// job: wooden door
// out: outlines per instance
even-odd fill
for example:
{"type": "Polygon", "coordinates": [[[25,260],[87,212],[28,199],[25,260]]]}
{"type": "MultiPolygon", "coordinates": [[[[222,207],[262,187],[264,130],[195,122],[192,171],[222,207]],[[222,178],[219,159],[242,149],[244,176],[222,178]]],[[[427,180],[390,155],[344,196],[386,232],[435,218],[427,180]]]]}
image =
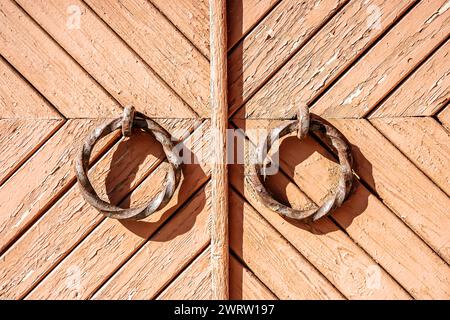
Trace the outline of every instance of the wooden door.
{"type": "MultiPolygon", "coordinates": [[[[127,0],[1,0],[0,11],[0,299],[210,299],[208,214],[210,206],[210,177],[209,154],[214,150],[208,142],[209,113],[209,25],[207,1],[127,0]],[[166,207],[143,221],[126,222],[105,218],[82,200],[73,169],[79,146],[90,131],[103,122],[121,115],[123,106],[130,104],[162,125],[188,149],[198,161],[184,166],[181,187],[166,207]]],[[[230,128],[270,128],[294,116],[297,100],[308,104],[312,112],[329,120],[350,140],[355,161],[356,189],[347,202],[331,216],[309,225],[281,218],[250,197],[243,178],[244,167],[238,164],[230,165],[230,297],[234,299],[450,299],[450,178],[449,174],[450,84],[450,2],[446,0],[350,0],[295,1],[287,0],[229,0],[228,4],[229,52],[228,58],[230,128]]],[[[117,133],[104,138],[94,152],[90,177],[104,199],[128,208],[152,198],[164,178],[166,164],[161,147],[148,135],[140,132],[125,140],[117,133]]],[[[280,199],[298,208],[319,204],[335,181],[336,156],[315,135],[301,142],[290,136],[281,143],[279,173],[268,178],[267,186],[280,199]]]]}

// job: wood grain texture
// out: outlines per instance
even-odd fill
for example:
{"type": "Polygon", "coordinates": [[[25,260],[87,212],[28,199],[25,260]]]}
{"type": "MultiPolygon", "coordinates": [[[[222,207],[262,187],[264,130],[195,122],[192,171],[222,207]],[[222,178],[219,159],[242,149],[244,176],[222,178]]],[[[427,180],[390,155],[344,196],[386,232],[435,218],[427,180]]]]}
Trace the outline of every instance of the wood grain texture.
{"type": "Polygon", "coordinates": [[[450,3],[446,0],[426,0],[421,2],[403,19],[361,60],[347,73],[312,107],[312,111],[325,117],[344,118],[359,118],[366,115],[385,97],[387,93],[408,75],[428,54],[448,37],[450,30],[450,3]]]}
{"type": "Polygon", "coordinates": [[[208,300],[212,298],[211,278],[210,259],[210,248],[208,247],[174,280],[170,284],[156,299],[159,300],[208,300]]]}
{"type": "MultiPolygon", "coordinates": [[[[77,186],[74,186],[35,223],[3,256],[1,262],[2,270],[1,277],[5,282],[0,292],[0,296],[7,298],[21,298],[30,290],[83,239],[103,220],[104,216],[87,204],[81,196],[77,186]],[[25,264],[20,262],[24,256],[30,257],[25,264]]],[[[161,146],[155,142],[148,134],[142,133],[127,141],[118,144],[90,170],[90,178],[96,190],[102,198],[116,204],[126,197],[128,193],[134,189],[148,172],[147,170],[152,170],[162,161],[153,154],[162,154],[161,146]]],[[[157,177],[159,181],[153,182],[156,186],[163,182],[163,176],[157,177]]],[[[172,120],[172,125],[177,123],[181,120],[172,120]]]]}
{"type": "Polygon", "coordinates": [[[370,122],[392,143],[435,183],[448,195],[450,195],[450,173],[449,169],[450,161],[450,135],[435,119],[426,117],[428,118],[384,118],[372,119],[370,122]]]}
{"type": "MultiPolygon", "coordinates": [[[[312,227],[292,220],[287,220],[263,206],[253,199],[246,183],[245,188],[246,198],[259,213],[279,232],[332,283],[339,290],[349,299],[408,299],[409,295],[397,283],[389,274],[379,267],[377,263],[335,224],[328,218],[318,221],[312,227]],[[370,281],[370,270],[379,270],[380,286],[367,285],[370,281]]],[[[266,184],[275,195],[285,203],[291,203],[292,207],[303,208],[312,205],[311,200],[299,190],[295,183],[291,182],[288,177],[280,173],[267,179],[266,184]]],[[[232,168],[230,177],[232,183],[242,195],[244,191],[242,182],[243,168],[232,168]]]]}
{"type": "Polygon", "coordinates": [[[297,53],[258,91],[254,94],[234,116],[236,118],[291,118],[296,113],[295,102],[303,102],[308,104],[326,88],[382,34],[384,30],[400,17],[415,1],[404,1],[400,3],[388,0],[369,0],[366,5],[358,1],[351,1],[344,9],[339,12],[297,53]],[[382,13],[380,22],[383,29],[375,28],[369,23],[368,8],[381,8],[382,13]]]}
{"type": "Polygon", "coordinates": [[[450,239],[448,232],[450,225],[450,217],[447,212],[450,205],[450,198],[431,181],[405,157],[366,120],[350,120],[333,120],[332,122],[347,138],[355,146],[354,153],[357,173],[381,198],[394,213],[416,233],[448,263],[450,259],[450,239]]]}
{"type": "Polygon", "coordinates": [[[0,186],[36,151],[48,140],[48,138],[62,126],[64,122],[63,120],[25,119],[0,119],[0,169],[0,186]]]}
{"type": "MultiPolygon", "coordinates": [[[[209,58],[209,6],[207,0],[180,0],[175,2],[162,0],[150,0],[152,2],[205,56],[209,58]]],[[[228,40],[228,48],[233,47],[262,17],[275,5],[281,0],[227,0],[228,40]]]]}
{"type": "MultiPolygon", "coordinates": [[[[195,113],[149,68],[141,58],[132,51],[86,5],[80,1],[61,0],[47,1],[43,0],[35,1],[22,0],[18,2],[61,46],[118,101],[123,105],[133,105],[139,111],[151,117],[174,117],[175,111],[178,117],[195,117],[195,113]],[[70,6],[76,6],[84,14],[80,17],[79,28],[68,30],[66,25],[67,11],[70,6]]],[[[177,68],[186,75],[197,73],[196,67],[188,64],[187,68],[192,68],[189,74],[185,69],[177,68]]],[[[166,62],[175,59],[167,57],[165,63],[159,62],[160,66],[172,65],[166,62]]],[[[198,82],[187,79],[185,84],[198,82]]],[[[193,88],[188,88],[189,92],[194,92],[193,88]]],[[[178,56],[187,56],[179,52],[178,56]]],[[[180,61],[173,61],[182,65],[180,61]]],[[[174,76],[180,78],[179,73],[174,76]]],[[[182,45],[176,48],[183,49],[182,45]]],[[[202,87],[196,85],[195,88],[202,87]]]]}
{"type": "Polygon", "coordinates": [[[0,56],[0,119],[11,118],[18,118],[22,119],[27,118],[52,119],[60,119],[61,117],[57,111],[37,92],[31,88],[29,84],[0,56]]]}
{"type": "Polygon", "coordinates": [[[447,130],[450,130],[450,109],[447,104],[444,110],[443,110],[438,114],[438,118],[439,120],[447,130]]]}
{"type": "Polygon", "coordinates": [[[229,57],[229,91],[230,115],[238,108],[289,58],[299,50],[315,31],[347,1],[341,0],[329,0],[316,2],[302,2],[287,0],[281,3],[259,24],[252,31],[233,51],[229,57]]]}
{"type": "MultiPolygon", "coordinates": [[[[139,56],[172,88],[187,102],[200,117],[208,117],[210,113],[208,108],[209,88],[209,78],[208,61],[151,3],[145,0],[131,0],[123,2],[113,0],[99,1],[87,0],[88,4],[139,56]]],[[[148,86],[146,90],[155,96],[155,102],[149,100],[148,103],[155,103],[159,108],[151,113],[152,116],[161,117],[192,117],[192,115],[182,113],[179,100],[175,100],[171,95],[167,97],[162,95],[165,91],[158,88],[153,88],[146,78],[141,85],[148,86]]],[[[146,111],[150,111],[156,106],[148,106],[146,111]]],[[[122,55],[118,55],[118,59],[122,60],[126,59],[122,55]]],[[[130,64],[125,61],[124,65],[128,66],[127,72],[132,72],[128,70],[130,64]]],[[[135,82],[128,84],[128,87],[136,86],[135,82]]],[[[110,52],[115,56],[118,52],[110,52]]],[[[100,31],[93,29],[96,33],[100,31]]],[[[138,94],[143,95],[143,91],[138,94]]]]}
{"type": "MultiPolygon", "coordinates": [[[[368,254],[405,289],[415,298],[420,299],[435,298],[447,298],[450,294],[449,280],[450,272],[447,264],[441,259],[408,227],[375,196],[368,191],[362,184],[355,182],[355,190],[348,201],[332,215],[334,219],[359,246],[368,254]]],[[[334,175],[337,164],[331,155],[312,139],[306,139],[302,144],[295,138],[287,139],[281,146],[281,168],[299,187],[310,199],[317,203],[321,203],[336,179],[334,175]]],[[[367,166],[367,162],[364,157],[358,156],[358,147],[352,147],[356,165],[355,170],[358,176],[365,178],[372,172],[367,166]]],[[[246,120],[248,126],[254,121],[260,123],[251,127],[272,128],[269,120],[246,120]]],[[[362,132],[358,132],[358,142],[355,142],[347,131],[341,130],[353,145],[361,146],[362,132]]],[[[366,120],[338,120],[342,122],[352,122],[349,127],[355,127],[354,122],[366,120]]],[[[421,216],[418,220],[427,219],[428,211],[421,211],[421,216]]],[[[381,148],[385,148],[388,143],[377,143],[381,148]]],[[[378,152],[384,160],[387,154],[378,152]]],[[[373,268],[377,273],[381,273],[381,269],[373,268]]]]}
{"type": "MultiPolygon", "coordinates": [[[[103,283],[143,245],[149,237],[182,206],[207,180],[209,176],[209,166],[206,156],[200,164],[184,165],[183,174],[181,185],[166,207],[140,222],[130,221],[121,223],[112,219],[106,219],[81,243],[28,295],[26,299],[85,299],[91,297],[99,287],[103,283]],[[66,279],[74,265],[79,270],[78,287],[67,286],[66,279]]],[[[141,143],[142,139],[130,145],[122,146],[121,150],[128,149],[138,150],[142,149],[143,154],[150,152],[151,156],[143,163],[138,165],[145,170],[139,175],[146,176],[148,171],[155,170],[122,202],[122,206],[134,206],[148,200],[158,192],[160,185],[154,182],[163,181],[168,164],[164,162],[160,166],[163,156],[161,148],[155,144],[141,143]]],[[[186,148],[199,157],[200,153],[205,151],[204,141],[208,141],[207,137],[208,122],[206,122],[184,141],[186,148]]],[[[129,170],[124,170],[123,176],[114,178],[120,183],[114,190],[125,189],[119,193],[123,194],[138,184],[139,180],[131,185],[124,180],[129,174],[129,170]]],[[[172,128],[173,135],[191,125],[185,120],[181,121],[177,120],[172,128]]],[[[131,165],[130,160],[122,160],[131,165]]],[[[126,159],[134,158],[127,155],[126,159]]],[[[110,170],[107,166],[103,170],[110,170]]]]}
{"type": "Polygon", "coordinates": [[[343,299],[341,293],[334,287],[285,239],[242,198],[236,192],[230,191],[230,244],[233,250],[248,266],[259,279],[280,299],[343,299]]]}
{"type": "Polygon", "coordinates": [[[116,101],[103,89],[56,43],[20,9],[10,0],[0,2],[0,53],[17,70],[55,107],[66,117],[75,118],[82,118],[88,115],[93,118],[104,117],[116,117],[121,113],[121,109],[116,101]]]}
{"type": "Polygon", "coordinates": [[[228,202],[227,138],[228,121],[227,80],[227,35],[226,0],[210,0],[209,4],[210,12],[210,37],[211,77],[210,81],[211,129],[211,146],[215,149],[212,154],[211,183],[211,194],[212,198],[210,224],[211,246],[211,270],[212,296],[214,300],[229,300],[229,279],[228,202]]]}
{"type": "Polygon", "coordinates": [[[435,53],[409,78],[386,100],[370,115],[370,118],[385,117],[401,117],[424,116],[430,116],[447,104],[450,100],[450,66],[448,62],[450,59],[450,42],[448,41],[435,53]]]}
{"type": "MultiPolygon", "coordinates": [[[[104,121],[100,120],[69,120],[56,134],[39,149],[37,153],[18,170],[7,182],[0,187],[0,198],[5,200],[0,203],[0,230],[2,234],[0,238],[0,253],[19,234],[33,221],[45,212],[46,208],[65,192],[75,180],[75,176],[72,170],[74,163],[75,155],[78,150],[79,145],[73,142],[79,137],[83,137],[104,121]]],[[[111,144],[118,135],[105,139],[98,147],[94,153],[93,160],[111,144]]]]}
{"type": "Polygon", "coordinates": [[[195,196],[173,219],[154,236],[123,266],[113,276],[93,297],[93,299],[148,299],[155,298],[163,287],[167,286],[192,260],[206,248],[210,240],[208,232],[208,221],[211,208],[210,183],[198,192],[195,196]]]}

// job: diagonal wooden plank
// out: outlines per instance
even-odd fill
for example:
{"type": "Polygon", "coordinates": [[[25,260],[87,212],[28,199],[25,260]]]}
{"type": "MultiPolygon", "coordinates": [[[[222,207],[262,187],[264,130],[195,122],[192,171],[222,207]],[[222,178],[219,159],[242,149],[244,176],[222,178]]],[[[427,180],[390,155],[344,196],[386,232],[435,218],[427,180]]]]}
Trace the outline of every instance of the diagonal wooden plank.
{"type": "Polygon", "coordinates": [[[448,232],[450,225],[450,217],[447,212],[450,205],[450,198],[431,181],[406,158],[366,120],[333,120],[332,122],[348,139],[355,146],[354,151],[357,173],[383,200],[398,216],[403,221],[427,243],[448,263],[450,262],[450,239],[448,232]]]}
{"type": "Polygon", "coordinates": [[[60,47],[38,26],[20,9],[10,0],[0,2],[0,53],[10,63],[55,107],[65,116],[70,118],[93,117],[116,117],[121,113],[121,109],[116,101],[111,97],[60,47]]]}
{"type": "Polygon", "coordinates": [[[448,129],[446,130],[450,130],[450,109],[447,104],[444,110],[443,110],[438,114],[438,118],[441,123],[448,129]]]}
{"type": "MultiPolygon", "coordinates": [[[[212,298],[211,287],[211,271],[209,267],[210,249],[208,248],[198,257],[156,298],[160,300],[206,300],[212,298]]],[[[230,300],[272,300],[276,298],[252,273],[232,256],[230,256],[230,300]]]]}
{"type": "Polygon", "coordinates": [[[157,300],[208,300],[212,299],[211,284],[211,274],[209,266],[210,262],[210,247],[208,247],[173,281],[170,284],[163,292],[156,297],[157,300]]]}
{"type": "MultiPolygon", "coordinates": [[[[123,2],[113,0],[99,1],[87,0],[88,5],[133,49],[140,55],[151,68],[165,80],[167,84],[171,87],[202,117],[209,117],[209,64],[207,59],[147,0],[131,0],[123,2]]],[[[172,102],[173,99],[164,99],[160,97],[158,103],[161,108],[153,112],[152,116],[165,117],[180,117],[183,110],[179,103],[172,102]]],[[[164,90],[158,89],[152,93],[157,96],[163,95],[164,90]]],[[[92,31],[98,33],[98,27],[92,31]]],[[[120,54],[119,59],[125,59],[120,54]]],[[[94,38],[93,34],[88,38],[94,38]]],[[[132,82],[131,86],[136,85],[132,82]]],[[[69,1],[66,3],[74,3],[69,1]]]]}
{"type": "MultiPolygon", "coordinates": [[[[6,199],[0,203],[0,230],[2,234],[0,241],[0,253],[6,248],[16,236],[26,229],[28,225],[38,218],[54,201],[66,191],[75,180],[72,170],[74,164],[75,154],[78,150],[78,144],[73,144],[81,137],[85,136],[103,121],[97,120],[69,120],[47,143],[8,180],[5,184],[0,187],[0,198],[6,199]]],[[[108,147],[112,144],[117,135],[103,140],[94,153],[94,160],[108,147]]]]}
{"type": "Polygon", "coordinates": [[[316,113],[326,117],[343,118],[360,118],[366,115],[398,84],[425,59],[430,52],[448,38],[450,31],[450,2],[446,0],[426,0],[421,2],[378,43],[323,96],[319,99],[312,109],[316,113]]]}
{"type": "Polygon", "coordinates": [[[51,119],[60,119],[61,117],[59,113],[37,92],[0,56],[0,119],[9,118],[28,118],[51,119]]]}
{"type": "MultiPolygon", "coordinates": [[[[150,0],[202,53],[205,57],[209,57],[209,14],[208,1],[204,0],[180,0],[175,2],[162,0],[150,0]]],[[[259,20],[265,16],[267,12],[277,4],[281,0],[229,0],[227,3],[228,49],[232,48],[259,20]]]]}
{"type": "MultiPolygon", "coordinates": [[[[392,277],[379,267],[377,263],[358,246],[338,227],[328,218],[319,221],[310,227],[310,226],[291,220],[287,220],[263,206],[252,197],[247,184],[243,185],[243,167],[231,169],[231,181],[241,194],[246,194],[246,198],[258,212],[282,234],[303,255],[349,299],[408,299],[409,295],[395,281],[392,277]],[[371,285],[370,280],[370,270],[376,270],[380,285],[371,285]]],[[[302,208],[312,206],[311,202],[283,173],[267,178],[266,184],[275,195],[286,203],[291,203],[293,207],[302,208]]]]}
{"type": "Polygon", "coordinates": [[[236,114],[234,118],[290,118],[296,114],[296,101],[302,101],[309,104],[324,90],[331,85],[336,78],[367,49],[372,45],[374,41],[408,9],[414,4],[415,0],[397,2],[386,0],[371,0],[363,3],[359,1],[352,1],[334,17],[296,54],[258,91],[252,96],[236,114]],[[381,8],[380,25],[384,28],[376,28],[371,23],[370,8],[381,8]]]}
{"type": "Polygon", "coordinates": [[[64,121],[55,119],[46,120],[42,119],[0,119],[0,169],[0,186],[36,151],[63,125],[64,121]]]}
{"type": "MultiPolygon", "coordinates": [[[[86,5],[80,1],[62,0],[47,1],[43,0],[36,1],[18,0],[19,4],[92,76],[118,101],[123,105],[133,105],[140,111],[152,117],[174,117],[176,111],[177,117],[195,117],[196,115],[145,63],[142,59],[133,52],[86,5]],[[79,28],[67,29],[67,9],[74,6],[83,13],[79,22],[79,28]]],[[[199,71],[199,67],[192,63],[183,63],[173,57],[167,56],[165,61],[155,59],[158,65],[173,65],[167,62],[172,60],[185,68],[179,67],[185,78],[183,78],[172,70],[168,70],[161,75],[167,80],[167,73],[172,72],[172,81],[176,76],[188,84],[193,82],[197,85],[184,89],[190,94],[197,95],[196,88],[202,88],[202,82],[195,78],[199,71]]],[[[182,57],[188,61],[197,61],[193,55],[188,56],[182,45],[171,49],[175,57],[182,57]]],[[[165,32],[166,26],[160,26],[161,32],[165,32]]],[[[154,17],[149,17],[155,26],[154,17]]],[[[183,97],[187,98],[186,94],[181,93],[183,97]]],[[[84,117],[90,117],[86,113],[84,117]]]]}
{"type": "Polygon", "coordinates": [[[330,0],[315,2],[301,2],[290,0],[285,0],[267,15],[264,19],[231,53],[228,60],[229,70],[229,93],[230,115],[240,106],[275,72],[282,66],[284,62],[299,50],[321,26],[339,10],[347,1],[343,0],[330,0]]]}
{"type": "Polygon", "coordinates": [[[240,263],[234,256],[230,255],[230,300],[276,300],[277,298],[251,271],[240,263]]]}
{"type": "Polygon", "coordinates": [[[94,295],[93,299],[150,299],[155,297],[163,287],[170,283],[185,266],[207,247],[210,239],[208,232],[208,223],[210,207],[210,183],[198,192],[192,200],[166,225],[154,236],[94,295]]]}
{"type": "MultiPolygon", "coordinates": [[[[350,199],[331,216],[347,234],[404,288],[415,298],[421,299],[438,298],[447,298],[450,294],[450,272],[447,264],[443,261],[409,228],[360,183],[355,181],[355,190],[350,199]]],[[[281,146],[280,157],[280,166],[295,182],[314,202],[319,203],[326,197],[331,186],[335,183],[336,165],[332,160],[332,156],[327,152],[316,142],[310,138],[301,143],[295,138],[286,138],[281,146]]],[[[364,172],[367,161],[358,155],[358,149],[355,145],[352,151],[356,158],[355,172],[360,176],[368,175],[364,172]]],[[[251,128],[270,128],[280,122],[259,120],[246,120],[247,126],[254,122],[259,122],[259,124],[253,124],[251,128]]],[[[341,120],[345,122],[365,121],[363,120],[341,120]]],[[[385,145],[381,143],[380,147],[385,145]]]]}
{"type": "Polygon", "coordinates": [[[385,117],[425,116],[433,115],[438,110],[439,110],[449,102],[450,88],[450,65],[448,61],[450,60],[450,43],[448,40],[436,53],[409,78],[387,99],[370,115],[370,118],[385,117]]]}
{"type": "MultiPolygon", "coordinates": [[[[72,299],[76,293],[76,299],[85,299],[90,297],[99,287],[103,283],[143,245],[149,237],[187,201],[207,180],[210,174],[208,163],[206,161],[200,164],[184,165],[183,178],[180,189],[176,192],[166,207],[140,222],[127,222],[121,223],[112,219],[106,219],[81,243],[28,295],[26,299],[72,299]],[[79,271],[79,287],[69,287],[65,279],[75,265],[79,271]]],[[[165,166],[160,166],[123,202],[133,204],[137,202],[141,203],[154,196],[159,189],[159,185],[155,184],[155,180],[162,181],[165,175],[165,166]]],[[[191,151],[195,156],[204,151],[207,138],[198,132],[205,132],[209,127],[209,123],[205,122],[203,126],[199,127],[184,143],[187,149],[191,151]]],[[[161,158],[161,154],[157,153],[157,158],[161,158]]]]}
{"type": "Polygon", "coordinates": [[[230,244],[232,249],[240,258],[269,289],[281,299],[343,299],[342,295],[301,255],[276,231],[242,198],[236,192],[230,191],[230,244]]]}
{"type": "Polygon", "coordinates": [[[437,122],[432,118],[379,118],[371,120],[371,123],[404,154],[420,169],[448,195],[450,195],[450,174],[449,170],[450,158],[450,134],[437,122]]]}

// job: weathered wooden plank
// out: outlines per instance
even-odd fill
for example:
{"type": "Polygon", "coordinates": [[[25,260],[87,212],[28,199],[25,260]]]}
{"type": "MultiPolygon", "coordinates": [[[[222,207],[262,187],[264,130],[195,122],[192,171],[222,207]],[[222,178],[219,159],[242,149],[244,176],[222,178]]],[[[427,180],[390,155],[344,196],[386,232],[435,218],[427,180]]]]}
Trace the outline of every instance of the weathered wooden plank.
{"type": "Polygon", "coordinates": [[[230,300],[276,300],[277,298],[253,273],[239,262],[236,258],[231,255],[230,258],[230,300]]]}
{"type": "Polygon", "coordinates": [[[436,47],[448,37],[450,30],[450,2],[446,0],[426,0],[421,2],[401,21],[361,60],[332,87],[312,108],[313,112],[328,117],[343,118],[360,118],[367,114],[400,82],[436,47]]]}
{"type": "Polygon", "coordinates": [[[0,169],[0,186],[37,150],[41,147],[43,143],[63,125],[64,121],[53,119],[49,120],[39,119],[0,119],[0,169]]]}
{"type": "Polygon", "coordinates": [[[450,207],[450,198],[431,181],[404,156],[366,120],[337,120],[332,122],[349,140],[355,146],[354,151],[357,166],[356,171],[358,175],[370,185],[399,218],[403,221],[437,252],[446,262],[450,263],[450,239],[448,233],[450,226],[450,217],[447,212],[450,207]]]}
{"type": "MultiPolygon", "coordinates": [[[[205,156],[200,164],[184,165],[183,176],[180,189],[176,192],[166,207],[140,222],[131,221],[122,223],[112,219],[106,219],[91,233],[28,295],[26,299],[69,299],[73,298],[84,299],[91,297],[96,290],[135,252],[144,244],[147,239],[189,199],[207,180],[210,174],[209,165],[205,156]],[[65,280],[73,266],[77,267],[79,274],[78,282],[80,285],[76,287],[69,287],[65,280]]],[[[161,186],[155,183],[155,179],[160,182],[164,179],[166,166],[159,166],[122,204],[130,204],[134,206],[137,202],[141,203],[154,196],[161,186]]],[[[204,151],[207,139],[206,130],[210,127],[207,121],[203,126],[199,127],[184,143],[187,149],[191,151],[195,156],[204,151]]],[[[154,157],[161,159],[161,150],[154,157]]],[[[152,163],[140,167],[155,167],[152,163]]]]}
{"type": "Polygon", "coordinates": [[[97,299],[150,299],[156,297],[161,289],[170,283],[183,268],[201,252],[206,248],[210,240],[208,232],[208,223],[211,206],[210,199],[210,183],[206,187],[202,188],[188,204],[182,208],[180,212],[154,236],[120,269],[114,275],[92,298],[97,299]]]}
{"type": "Polygon", "coordinates": [[[346,0],[327,0],[314,3],[310,1],[300,3],[292,0],[286,0],[279,4],[233,51],[229,57],[229,93],[230,115],[240,106],[290,57],[310,38],[312,34],[344,4],[346,0]]]}
{"type": "MultiPolygon", "coordinates": [[[[0,203],[0,230],[2,234],[0,238],[0,253],[19,234],[33,221],[42,214],[45,209],[66,190],[75,179],[72,169],[74,164],[75,155],[78,150],[78,146],[79,137],[83,137],[104,121],[98,120],[69,120],[56,134],[0,188],[0,198],[5,200],[0,203]]],[[[110,145],[118,135],[107,138],[102,142],[94,153],[93,160],[110,145]]]]}
{"type": "Polygon", "coordinates": [[[228,48],[232,48],[246,33],[256,25],[258,21],[266,15],[268,11],[281,1],[279,0],[227,0],[228,24],[229,25],[228,32],[228,48]]]}
{"type": "Polygon", "coordinates": [[[48,100],[65,116],[70,118],[91,117],[95,118],[102,117],[116,117],[121,113],[121,109],[116,101],[105,91],[60,47],[38,26],[10,0],[0,2],[0,53],[6,59],[48,100]]]}
{"type": "Polygon", "coordinates": [[[229,262],[228,197],[227,134],[228,125],[227,78],[227,41],[226,0],[209,0],[210,12],[210,35],[211,43],[210,47],[211,65],[210,96],[211,118],[211,144],[216,150],[212,153],[211,176],[211,186],[212,192],[210,225],[211,245],[211,268],[212,294],[214,300],[229,300],[229,262]]]}
{"type": "Polygon", "coordinates": [[[0,119],[9,118],[28,118],[51,119],[60,119],[61,117],[57,111],[37,92],[0,56],[0,119]]]}
{"type": "Polygon", "coordinates": [[[363,3],[359,1],[352,1],[334,17],[296,54],[258,91],[248,101],[236,114],[234,118],[290,118],[295,115],[296,109],[295,102],[300,101],[309,104],[315,97],[332,83],[343,71],[350,64],[359,56],[395,21],[416,1],[412,0],[397,2],[386,0],[370,0],[363,3]],[[370,8],[381,9],[380,24],[381,28],[373,27],[370,8]]]}
{"type": "MultiPolygon", "coordinates": [[[[208,1],[204,0],[180,0],[175,2],[162,0],[150,0],[165,16],[169,18],[174,25],[207,57],[209,57],[209,14],[208,1]]],[[[275,5],[281,1],[279,0],[230,0],[227,3],[228,37],[228,48],[231,48],[275,5]]]]}
{"type": "Polygon", "coordinates": [[[205,57],[209,57],[209,7],[208,0],[180,0],[176,1],[154,0],[149,0],[152,4],[160,10],[177,28],[181,32],[188,38],[205,57]]]}
{"type": "Polygon", "coordinates": [[[387,99],[370,115],[370,118],[385,117],[425,116],[433,115],[438,110],[439,110],[448,103],[450,94],[450,66],[448,62],[450,59],[450,43],[448,40],[437,52],[408,79],[387,99]]]}
{"type": "Polygon", "coordinates": [[[450,195],[450,173],[449,169],[450,159],[450,134],[437,122],[432,118],[379,118],[371,120],[371,123],[386,137],[421,170],[448,195],[450,195]]]}
{"type": "MultiPolygon", "coordinates": [[[[450,272],[447,264],[443,261],[409,228],[360,183],[356,182],[355,191],[344,205],[332,215],[335,220],[346,233],[405,289],[415,298],[447,298],[450,294],[450,272]]],[[[328,194],[330,188],[335,182],[336,164],[330,154],[325,151],[317,142],[309,138],[300,143],[295,137],[285,139],[281,146],[281,167],[310,198],[317,203],[321,203],[323,198],[328,194]]],[[[358,156],[362,131],[355,128],[359,132],[357,141],[350,140],[355,146],[352,151],[356,159],[355,172],[363,178],[365,171],[371,172],[367,161],[358,156]]],[[[246,120],[248,126],[253,122],[261,122],[257,125],[254,123],[253,127],[271,128],[270,122],[261,120],[246,120]]],[[[340,120],[344,122],[356,122],[365,120],[340,120]]],[[[376,151],[382,157],[386,157],[385,152],[376,151]]],[[[378,143],[382,148],[386,147],[385,143],[378,143]]],[[[379,274],[383,272],[375,268],[374,270],[379,274]]],[[[357,124],[351,124],[354,128],[357,124]]]]}
{"type": "Polygon", "coordinates": [[[444,110],[443,110],[438,114],[438,118],[441,123],[448,129],[446,130],[450,130],[450,109],[447,104],[444,110]]]}
{"type": "Polygon", "coordinates": [[[233,250],[248,266],[261,281],[275,294],[282,299],[343,299],[341,293],[337,290],[301,255],[267,222],[242,198],[236,193],[230,191],[230,244],[233,250]]]}
{"type": "MultiPolygon", "coordinates": [[[[248,190],[248,185],[243,183],[243,167],[237,167],[230,170],[230,178],[233,184],[242,195],[245,189],[246,198],[260,214],[280,232],[306,258],[349,299],[408,299],[409,295],[396,282],[391,276],[378,266],[376,262],[356,244],[337,226],[328,218],[316,222],[312,227],[292,220],[288,221],[255,201],[248,190]],[[377,279],[379,279],[379,285],[374,285],[371,281],[371,270],[378,270],[377,279]]],[[[309,199],[284,174],[280,173],[276,175],[268,177],[266,184],[274,195],[297,208],[303,208],[313,205],[309,199]]]]}
{"type": "MultiPolygon", "coordinates": [[[[209,263],[210,255],[210,249],[208,248],[190,264],[156,299],[163,300],[203,300],[212,299],[211,284],[211,271],[209,263]]],[[[252,273],[232,256],[230,256],[230,300],[275,300],[276,298],[252,273]]]]}
{"type": "MultiPolygon", "coordinates": [[[[81,196],[77,186],[74,186],[36,223],[4,254],[0,262],[1,268],[1,278],[5,281],[0,291],[0,296],[7,298],[19,298],[23,296],[29,291],[96,226],[105,218],[96,210],[87,204],[81,196]],[[27,262],[20,262],[23,258],[27,262]]],[[[160,158],[153,155],[160,153],[161,145],[154,143],[152,137],[144,133],[140,133],[132,138],[116,145],[109,153],[98,162],[90,172],[91,180],[101,197],[116,204],[140,183],[142,177],[152,170],[161,162],[160,158]]],[[[154,182],[156,186],[162,183],[164,177],[155,176],[160,180],[154,182]]],[[[172,120],[172,126],[174,122],[180,124],[180,120],[172,120]]],[[[181,120],[181,125],[187,124],[181,120]]]]}
{"type": "MultiPolygon", "coordinates": [[[[124,44],[90,8],[80,1],[62,0],[47,1],[43,0],[35,1],[19,0],[18,2],[68,53],[118,101],[123,105],[133,105],[140,111],[152,117],[181,117],[195,117],[195,113],[146,65],[144,61],[124,44]],[[72,7],[78,8],[80,15],[79,28],[67,29],[67,10],[72,7]]],[[[183,72],[184,77],[196,78],[191,74],[197,74],[196,65],[182,63],[173,57],[167,56],[163,62],[159,59],[156,63],[163,66],[171,65],[168,61],[179,63],[178,74],[172,70],[172,81],[176,77],[182,80],[179,72],[183,72]],[[185,68],[179,66],[185,66],[192,69],[188,73],[185,68]]],[[[194,56],[187,56],[183,46],[179,45],[173,48],[166,48],[177,57],[182,56],[190,61],[195,61],[194,56]]],[[[191,92],[196,95],[195,89],[202,86],[197,84],[193,87],[185,86],[191,92]]],[[[184,79],[186,84],[200,82],[195,79],[184,79]]],[[[155,17],[147,17],[152,23],[156,27],[155,17]]],[[[167,71],[160,76],[167,79],[167,71]]],[[[165,32],[165,26],[161,26],[161,33],[165,32]]],[[[159,53],[163,48],[158,48],[159,53]]],[[[185,94],[182,98],[188,98],[185,94]]],[[[90,115],[85,113],[85,117],[90,115]]]]}
{"type": "Polygon", "coordinates": [[[208,247],[205,251],[198,256],[172,283],[155,299],[159,300],[207,300],[212,299],[211,284],[210,253],[210,248],[208,247]]]}
{"type": "MultiPolygon", "coordinates": [[[[88,5],[158,74],[186,101],[200,117],[209,117],[209,64],[207,59],[149,2],[145,0],[131,0],[123,2],[113,0],[99,1],[87,0],[88,5]]],[[[143,87],[138,94],[142,96],[146,91],[155,96],[147,104],[156,104],[159,108],[155,110],[155,105],[148,106],[146,110],[154,116],[161,117],[173,117],[190,116],[182,105],[170,95],[165,96],[167,91],[163,87],[152,89],[148,77],[139,81],[143,87]]],[[[117,47],[109,54],[116,56],[118,61],[123,61],[123,67],[128,71],[130,64],[122,53],[118,54],[117,47]]],[[[98,37],[100,26],[91,27],[94,34],[88,34],[87,41],[98,37]]],[[[136,82],[130,82],[123,90],[136,86],[136,82]]],[[[102,31],[101,42],[105,41],[106,32],[102,31]]],[[[107,45],[104,54],[110,50],[107,45]]],[[[130,56],[130,62],[137,58],[130,56]]],[[[83,16],[83,21],[90,18],[83,16]]],[[[86,20],[87,27],[90,24],[86,20]]]]}

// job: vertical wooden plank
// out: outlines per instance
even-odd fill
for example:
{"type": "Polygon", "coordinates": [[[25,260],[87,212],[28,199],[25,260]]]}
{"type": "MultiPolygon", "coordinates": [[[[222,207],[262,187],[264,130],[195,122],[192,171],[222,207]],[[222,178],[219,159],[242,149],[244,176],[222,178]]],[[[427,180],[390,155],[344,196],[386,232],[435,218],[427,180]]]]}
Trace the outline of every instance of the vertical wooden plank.
{"type": "Polygon", "coordinates": [[[226,134],[228,119],[227,88],[227,38],[226,15],[226,0],[210,0],[210,28],[211,84],[211,105],[212,145],[217,151],[213,153],[212,176],[212,205],[210,225],[211,241],[212,295],[213,299],[227,300],[229,296],[228,279],[229,274],[228,265],[228,256],[229,252],[228,237],[228,182],[226,160],[226,134]]]}

